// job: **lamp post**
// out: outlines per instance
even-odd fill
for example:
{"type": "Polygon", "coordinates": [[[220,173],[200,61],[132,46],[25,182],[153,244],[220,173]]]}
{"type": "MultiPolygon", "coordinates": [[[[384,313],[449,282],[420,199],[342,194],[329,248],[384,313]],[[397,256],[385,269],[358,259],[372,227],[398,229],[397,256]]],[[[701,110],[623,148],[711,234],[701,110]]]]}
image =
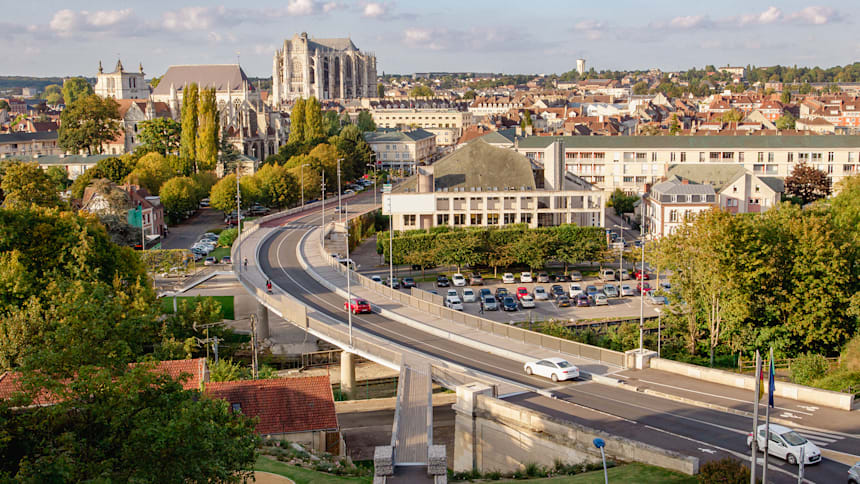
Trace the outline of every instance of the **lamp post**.
{"type": "Polygon", "coordinates": [[[644,237],[641,240],[641,252],[640,275],[640,314],[639,337],[639,348],[640,356],[643,352],[644,318],[644,298],[645,294],[644,287],[644,237]]]}
{"type": "Polygon", "coordinates": [[[321,242],[324,243],[325,223],[325,170],[323,167],[321,170],[321,183],[322,203],[322,207],[321,214],[322,218],[321,225],[321,242]]]}
{"type": "Polygon", "coordinates": [[[343,217],[342,218],[343,209],[342,211],[341,192],[342,194],[341,185],[341,164],[342,158],[337,158],[337,176],[338,198],[338,221],[342,221],[343,217]]]}
{"type": "Polygon", "coordinates": [[[600,438],[594,438],[593,443],[599,450],[600,448],[603,463],[604,475],[605,484],[608,484],[608,476],[606,464],[605,453],[605,441],[600,438]]]}
{"type": "MultiPolygon", "coordinates": [[[[241,215],[241,206],[240,183],[240,163],[237,163],[236,168],[236,184],[237,192],[236,196],[237,210],[237,237],[236,242],[241,243],[241,234],[242,230],[241,215]]],[[[241,271],[241,264],[240,267],[239,271],[241,271]]]]}
{"type": "Polygon", "coordinates": [[[621,245],[619,259],[619,269],[618,280],[622,282],[621,273],[623,266],[623,260],[624,240],[623,236],[624,226],[615,224],[612,228],[619,228],[621,237],[621,245]]]}
{"type": "Polygon", "coordinates": [[[349,249],[349,222],[347,217],[345,224],[346,234],[346,245],[347,291],[348,324],[349,332],[349,344],[351,348],[353,345],[352,317],[353,311],[352,312],[351,284],[351,265],[349,249]]]}
{"type": "Polygon", "coordinates": [[[659,308],[655,308],[655,310],[658,314],[658,358],[662,357],[661,356],[661,337],[662,315],[662,310],[659,308]]]}
{"type": "Polygon", "coordinates": [[[300,169],[301,187],[301,209],[299,210],[303,211],[304,203],[304,183],[303,170],[305,166],[309,166],[311,165],[306,163],[301,165],[300,169]]]}

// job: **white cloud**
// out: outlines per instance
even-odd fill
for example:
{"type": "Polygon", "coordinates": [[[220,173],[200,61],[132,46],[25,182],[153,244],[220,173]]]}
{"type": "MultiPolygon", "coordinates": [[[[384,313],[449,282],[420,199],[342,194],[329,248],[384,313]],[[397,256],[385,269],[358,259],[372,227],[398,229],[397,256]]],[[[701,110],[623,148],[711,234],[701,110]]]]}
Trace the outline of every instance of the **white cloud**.
{"type": "Polygon", "coordinates": [[[763,25],[775,23],[783,19],[783,14],[781,10],[774,6],[772,6],[763,12],[755,14],[740,15],[738,24],[742,25],[757,24],[763,25]]]}
{"type": "Polygon", "coordinates": [[[328,2],[323,5],[322,9],[323,13],[328,13],[334,10],[343,8],[345,7],[337,2],[328,2]]]}
{"type": "Polygon", "coordinates": [[[287,12],[291,15],[299,16],[308,15],[314,14],[317,10],[317,4],[315,0],[289,0],[287,8],[287,12]]]}
{"type": "Polygon", "coordinates": [[[162,24],[165,29],[172,31],[188,31],[209,30],[218,25],[223,25],[228,18],[227,9],[222,6],[213,8],[207,7],[185,7],[178,10],[165,12],[162,17],[162,24]]]}
{"type": "Polygon", "coordinates": [[[607,23],[605,22],[591,19],[587,19],[578,22],[574,24],[573,29],[575,31],[584,33],[589,40],[597,40],[603,38],[604,34],[607,29],[607,23]]]}
{"type": "Polygon", "coordinates": [[[60,35],[70,35],[74,33],[83,31],[94,32],[110,32],[131,24],[134,16],[133,9],[128,8],[123,10],[75,11],[68,9],[63,9],[56,12],[49,23],[49,28],[60,35]]]}
{"type": "Polygon", "coordinates": [[[381,3],[375,2],[367,2],[363,8],[362,15],[367,18],[380,18],[387,15],[388,11],[387,6],[381,3]]]}
{"type": "MultiPolygon", "coordinates": [[[[439,28],[410,28],[403,31],[402,42],[412,48],[439,51],[472,51],[476,52],[507,51],[513,50],[509,41],[511,29],[502,27],[494,28],[474,28],[463,31],[443,27],[439,28]]],[[[516,49],[528,49],[541,48],[545,45],[527,35],[519,37],[516,49]]]]}
{"type": "Polygon", "coordinates": [[[669,25],[672,27],[683,29],[690,29],[710,26],[711,23],[707,16],[697,15],[699,16],[679,16],[670,20],[669,25]]]}
{"type": "Polygon", "coordinates": [[[820,6],[810,6],[788,16],[788,19],[797,22],[815,25],[821,25],[838,22],[843,19],[843,15],[832,8],[820,6]]]}

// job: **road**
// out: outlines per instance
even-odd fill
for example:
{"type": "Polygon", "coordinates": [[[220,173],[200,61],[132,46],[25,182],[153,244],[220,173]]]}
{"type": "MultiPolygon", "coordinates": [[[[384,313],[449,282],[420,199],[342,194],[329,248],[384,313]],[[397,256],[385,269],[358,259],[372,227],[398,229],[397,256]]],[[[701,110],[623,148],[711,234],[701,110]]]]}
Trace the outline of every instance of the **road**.
{"type": "MultiPolygon", "coordinates": [[[[588,382],[574,382],[555,384],[550,381],[524,374],[520,363],[439,338],[373,313],[353,317],[353,326],[367,332],[394,341],[403,346],[533,388],[552,392],[558,398],[550,398],[531,392],[507,397],[509,401],[568,420],[699,457],[702,462],[730,455],[747,459],[746,435],[752,427],[751,419],[646,395],[638,395],[626,390],[588,382]]],[[[262,245],[260,266],[277,286],[309,306],[334,318],[343,319],[343,299],[318,283],[300,267],[294,248],[309,226],[319,223],[320,217],[318,213],[295,217],[262,245]]],[[[821,464],[807,468],[806,475],[810,482],[821,483],[845,481],[847,466],[826,459],[821,464]]],[[[795,469],[771,459],[773,482],[797,482],[792,476],[795,469]]],[[[851,440],[844,445],[860,449],[860,440],[849,436],[851,440]]],[[[350,202],[357,212],[360,199],[350,202]]]]}
{"type": "Polygon", "coordinates": [[[162,243],[162,247],[166,249],[188,249],[198,240],[201,235],[214,228],[222,228],[225,226],[223,213],[211,208],[198,209],[194,215],[181,224],[169,228],[169,233],[162,243]]]}

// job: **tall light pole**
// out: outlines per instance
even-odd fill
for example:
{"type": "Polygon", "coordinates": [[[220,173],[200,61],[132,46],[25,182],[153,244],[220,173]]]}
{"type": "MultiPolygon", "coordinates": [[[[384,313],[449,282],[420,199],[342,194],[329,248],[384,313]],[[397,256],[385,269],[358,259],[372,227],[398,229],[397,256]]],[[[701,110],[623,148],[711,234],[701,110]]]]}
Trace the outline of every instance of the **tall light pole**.
{"type": "Polygon", "coordinates": [[[643,339],[644,331],[644,298],[645,294],[644,287],[644,250],[645,246],[644,242],[644,238],[641,238],[641,252],[640,275],[640,314],[639,337],[639,348],[640,356],[643,352],[644,343],[643,339]]]}
{"type": "Polygon", "coordinates": [[[619,284],[621,280],[622,282],[621,273],[623,266],[623,260],[624,240],[623,236],[624,226],[615,224],[612,228],[619,228],[621,236],[621,245],[619,259],[619,272],[618,276],[619,284]]]}
{"type": "Polygon", "coordinates": [[[346,251],[347,283],[347,291],[348,295],[347,299],[348,317],[349,339],[349,344],[351,348],[353,345],[352,314],[351,281],[351,264],[349,252],[349,222],[347,217],[345,225],[346,231],[346,251]]]}
{"type": "Polygon", "coordinates": [[[303,211],[304,203],[304,184],[303,169],[305,166],[309,166],[311,165],[306,163],[301,165],[300,169],[301,187],[301,211],[303,211]]]}
{"type": "Polygon", "coordinates": [[[389,232],[389,258],[390,266],[389,285],[393,287],[393,220],[392,203],[391,192],[388,193],[389,223],[390,227],[389,232]]]}
{"type": "Polygon", "coordinates": [[[322,207],[321,214],[322,218],[321,225],[321,242],[325,243],[324,242],[325,224],[325,169],[323,167],[321,171],[322,176],[321,181],[322,203],[322,207]]]}
{"type": "Polygon", "coordinates": [[[655,310],[658,314],[658,358],[662,357],[661,356],[661,336],[662,316],[662,312],[661,308],[655,308],[655,310]]]}
{"type": "Polygon", "coordinates": [[[343,214],[341,199],[341,192],[342,194],[341,185],[341,164],[342,158],[337,158],[337,176],[338,198],[338,221],[342,221],[342,212],[343,214]]]}
{"type": "MultiPolygon", "coordinates": [[[[236,196],[237,210],[237,237],[236,241],[241,243],[241,234],[242,230],[241,217],[241,204],[240,185],[239,181],[240,177],[240,163],[237,163],[236,168],[236,184],[237,192],[236,196]]],[[[241,271],[242,264],[239,265],[240,268],[239,271],[241,271]]]]}

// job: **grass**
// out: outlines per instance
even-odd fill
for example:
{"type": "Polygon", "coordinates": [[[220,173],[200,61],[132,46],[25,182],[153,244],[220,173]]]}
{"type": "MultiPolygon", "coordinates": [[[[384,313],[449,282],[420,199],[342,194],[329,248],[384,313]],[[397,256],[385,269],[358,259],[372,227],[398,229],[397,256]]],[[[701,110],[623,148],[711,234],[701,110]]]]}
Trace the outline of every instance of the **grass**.
{"type": "Polygon", "coordinates": [[[262,456],[259,456],[253,470],[268,472],[290,478],[297,484],[334,484],[357,483],[368,484],[372,483],[373,477],[348,477],[336,476],[325,473],[314,471],[291,465],[262,456]]]}
{"type": "Polygon", "coordinates": [[[221,258],[225,256],[231,256],[231,249],[226,247],[218,247],[209,254],[208,257],[215,257],[216,261],[220,262],[221,258]]]}
{"type": "MultiPolygon", "coordinates": [[[[661,483],[695,484],[699,481],[694,477],[658,467],[634,463],[608,469],[609,482],[618,482],[642,484],[661,483]]],[[[544,484],[602,484],[604,480],[603,470],[576,475],[526,480],[530,484],[544,484]]],[[[525,482],[521,480],[502,480],[494,482],[504,483],[525,482]]]]}
{"type": "MultiPolygon", "coordinates": [[[[224,319],[235,319],[234,306],[234,296],[201,296],[214,299],[221,304],[221,314],[224,319]]],[[[165,297],[161,299],[161,309],[166,313],[173,313],[173,297],[165,297]]],[[[185,296],[181,297],[177,297],[177,305],[181,304],[180,300],[187,299],[192,299],[196,296],[185,296]]]]}

